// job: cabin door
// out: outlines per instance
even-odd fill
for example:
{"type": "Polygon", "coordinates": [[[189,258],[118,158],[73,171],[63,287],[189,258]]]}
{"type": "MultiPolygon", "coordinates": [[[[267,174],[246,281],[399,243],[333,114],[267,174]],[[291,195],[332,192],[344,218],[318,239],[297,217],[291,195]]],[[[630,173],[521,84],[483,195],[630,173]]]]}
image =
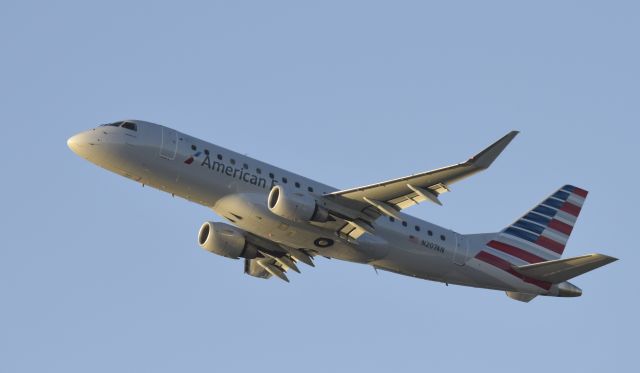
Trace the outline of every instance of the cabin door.
{"type": "Polygon", "coordinates": [[[170,160],[175,159],[178,144],[177,137],[177,132],[171,128],[162,127],[162,142],[161,146],[160,157],[170,160]]]}
{"type": "Polygon", "coordinates": [[[453,258],[453,262],[458,265],[463,266],[467,260],[468,252],[468,243],[466,239],[462,235],[456,234],[456,244],[453,258]]]}

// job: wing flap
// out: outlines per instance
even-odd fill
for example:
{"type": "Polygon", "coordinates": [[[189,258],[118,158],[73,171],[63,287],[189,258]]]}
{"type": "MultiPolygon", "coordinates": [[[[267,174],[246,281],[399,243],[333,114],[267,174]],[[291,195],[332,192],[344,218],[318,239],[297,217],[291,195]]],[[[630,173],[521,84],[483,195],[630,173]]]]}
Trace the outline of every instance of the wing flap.
{"type": "Polygon", "coordinates": [[[303,249],[298,249],[287,247],[249,233],[247,240],[257,248],[257,257],[250,259],[245,259],[244,266],[244,272],[251,276],[266,279],[270,278],[274,276],[284,281],[289,282],[286,272],[290,270],[300,273],[301,272],[296,262],[302,262],[313,267],[313,253],[303,249]]]}

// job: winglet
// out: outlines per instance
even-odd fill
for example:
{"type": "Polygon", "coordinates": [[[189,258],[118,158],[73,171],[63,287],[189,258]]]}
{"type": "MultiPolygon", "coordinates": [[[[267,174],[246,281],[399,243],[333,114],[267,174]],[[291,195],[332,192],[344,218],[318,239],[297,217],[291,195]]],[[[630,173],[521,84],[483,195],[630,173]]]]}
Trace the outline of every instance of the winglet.
{"type": "Polygon", "coordinates": [[[520,131],[512,131],[470,159],[468,162],[480,169],[485,169],[489,167],[519,132],[520,131]]]}

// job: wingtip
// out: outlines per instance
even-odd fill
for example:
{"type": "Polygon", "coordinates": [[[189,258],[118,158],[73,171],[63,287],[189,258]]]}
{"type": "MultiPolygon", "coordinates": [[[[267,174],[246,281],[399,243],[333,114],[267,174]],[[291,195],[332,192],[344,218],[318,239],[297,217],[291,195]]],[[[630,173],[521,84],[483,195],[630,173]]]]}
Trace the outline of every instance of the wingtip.
{"type": "Polygon", "coordinates": [[[509,144],[519,133],[519,131],[513,130],[508,133],[495,142],[472,158],[471,157],[470,161],[473,165],[479,168],[484,169],[488,168],[503,151],[509,144]]]}
{"type": "Polygon", "coordinates": [[[619,260],[618,258],[610,256],[603,254],[596,254],[599,256],[605,261],[608,263],[612,263],[619,260]]]}
{"type": "Polygon", "coordinates": [[[504,136],[499,140],[497,141],[499,142],[503,140],[507,139],[510,141],[517,136],[520,132],[521,131],[516,130],[512,130],[504,136]]]}
{"type": "Polygon", "coordinates": [[[601,265],[606,265],[614,262],[619,260],[620,259],[605,254],[597,253],[593,253],[591,254],[587,254],[587,256],[595,257],[602,263],[604,263],[601,265]]]}

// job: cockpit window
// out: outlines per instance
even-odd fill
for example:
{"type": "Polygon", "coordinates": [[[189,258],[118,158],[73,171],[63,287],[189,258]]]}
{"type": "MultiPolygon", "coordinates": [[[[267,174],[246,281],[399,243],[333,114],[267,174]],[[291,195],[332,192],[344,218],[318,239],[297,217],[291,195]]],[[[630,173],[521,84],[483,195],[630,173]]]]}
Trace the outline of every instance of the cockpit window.
{"type": "Polygon", "coordinates": [[[111,123],[100,125],[103,126],[109,126],[118,127],[124,122],[120,121],[118,122],[111,123]]]}
{"type": "Polygon", "coordinates": [[[137,131],[137,125],[135,123],[129,122],[125,122],[123,123],[122,123],[121,127],[125,128],[130,130],[137,131]]]}

